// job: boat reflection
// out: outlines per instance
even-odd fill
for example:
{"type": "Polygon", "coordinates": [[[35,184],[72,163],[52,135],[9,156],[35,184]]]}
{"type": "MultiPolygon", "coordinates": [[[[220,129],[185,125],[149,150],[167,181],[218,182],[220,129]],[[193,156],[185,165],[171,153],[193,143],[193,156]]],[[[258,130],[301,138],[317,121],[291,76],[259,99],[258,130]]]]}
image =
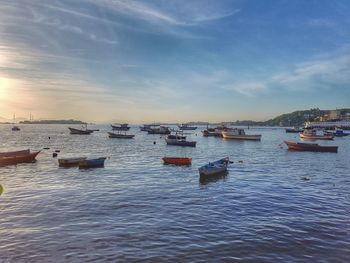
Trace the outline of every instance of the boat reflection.
{"type": "Polygon", "coordinates": [[[215,175],[209,176],[205,176],[201,175],[199,178],[199,182],[202,186],[217,182],[218,181],[222,181],[220,180],[226,181],[227,179],[228,171],[224,171],[224,172],[215,175]]]}

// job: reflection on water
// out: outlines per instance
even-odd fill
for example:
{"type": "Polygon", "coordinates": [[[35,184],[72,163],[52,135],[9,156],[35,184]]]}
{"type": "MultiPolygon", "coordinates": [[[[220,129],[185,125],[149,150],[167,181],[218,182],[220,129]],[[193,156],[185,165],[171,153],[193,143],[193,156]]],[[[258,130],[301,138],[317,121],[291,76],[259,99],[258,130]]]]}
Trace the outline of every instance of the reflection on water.
{"type": "Polygon", "coordinates": [[[199,177],[199,181],[201,185],[206,185],[210,183],[214,183],[220,180],[226,181],[228,173],[227,171],[211,176],[207,176],[201,175],[199,177]]]}
{"type": "Polygon", "coordinates": [[[0,198],[0,262],[99,262],[103,261],[120,262],[206,262],[348,262],[350,257],[349,215],[350,207],[350,164],[348,160],[350,149],[350,137],[324,141],[321,145],[339,145],[339,153],[289,152],[282,140],[299,141],[299,134],[287,134],[281,129],[251,129],[250,133],[262,133],[262,142],[228,141],[217,138],[207,138],[193,134],[188,136],[188,140],[197,140],[197,148],[166,147],[164,139],[157,135],[148,135],[139,131],[137,127],[131,127],[130,134],[136,134],[134,141],[108,139],[109,126],[97,126],[100,131],[87,136],[70,136],[66,125],[22,125],[20,132],[12,133],[10,125],[0,125],[0,151],[23,149],[42,150],[35,163],[0,168],[0,183],[5,188],[0,198]],[[58,167],[57,158],[52,158],[52,153],[59,149],[58,158],[84,156],[91,158],[106,156],[105,167],[100,169],[90,169],[82,171],[75,167],[64,169],[58,167]],[[227,156],[236,161],[229,165],[229,174],[209,182],[199,182],[198,168],[207,163],[227,156]],[[184,167],[163,165],[163,156],[182,156],[193,157],[192,166],[184,167]]]}

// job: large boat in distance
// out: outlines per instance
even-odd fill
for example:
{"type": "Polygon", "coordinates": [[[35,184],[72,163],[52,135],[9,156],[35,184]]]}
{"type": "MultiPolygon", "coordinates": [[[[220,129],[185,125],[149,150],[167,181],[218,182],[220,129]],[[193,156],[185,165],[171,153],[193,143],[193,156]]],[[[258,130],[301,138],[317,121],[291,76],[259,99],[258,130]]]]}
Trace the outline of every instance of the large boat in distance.
{"type": "Polygon", "coordinates": [[[243,140],[251,140],[260,141],[261,139],[261,135],[259,134],[254,135],[246,134],[244,130],[244,129],[239,128],[235,128],[227,131],[222,131],[222,135],[224,139],[228,139],[243,140]]]}

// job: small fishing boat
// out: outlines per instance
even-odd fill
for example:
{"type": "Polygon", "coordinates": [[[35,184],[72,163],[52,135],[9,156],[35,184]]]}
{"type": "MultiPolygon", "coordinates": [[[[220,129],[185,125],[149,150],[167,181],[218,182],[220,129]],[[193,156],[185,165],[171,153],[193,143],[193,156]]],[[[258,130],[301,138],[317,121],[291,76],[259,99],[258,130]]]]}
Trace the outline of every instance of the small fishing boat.
{"type": "Polygon", "coordinates": [[[171,131],[168,127],[162,126],[158,127],[160,128],[152,128],[152,127],[148,130],[148,134],[160,134],[164,135],[172,133],[171,132],[171,131]]]}
{"type": "Polygon", "coordinates": [[[71,167],[78,166],[80,161],[82,161],[86,160],[86,157],[74,157],[72,158],[66,158],[58,159],[59,166],[62,167],[71,167]]]}
{"type": "Polygon", "coordinates": [[[97,168],[104,167],[104,163],[106,159],[106,157],[99,157],[101,158],[91,159],[87,159],[79,161],[79,169],[97,168]]]}
{"type": "Polygon", "coordinates": [[[191,165],[192,161],[192,158],[184,157],[164,157],[162,159],[165,165],[175,165],[182,166],[191,165]]]}
{"type": "Polygon", "coordinates": [[[228,139],[243,140],[251,140],[260,141],[261,139],[261,135],[254,135],[246,134],[244,130],[244,129],[239,128],[235,128],[227,131],[222,131],[222,135],[224,139],[228,139]]]}
{"type": "Polygon", "coordinates": [[[12,131],[20,131],[20,128],[17,126],[13,126],[12,129],[12,131]]]}
{"type": "Polygon", "coordinates": [[[168,135],[166,139],[165,140],[167,144],[167,145],[178,146],[191,147],[195,147],[196,145],[196,141],[187,141],[185,135],[184,137],[182,132],[177,132],[176,135],[168,135]]]}
{"type": "Polygon", "coordinates": [[[301,139],[310,140],[333,140],[333,134],[328,133],[324,133],[324,132],[320,134],[317,133],[317,130],[313,129],[305,129],[302,134],[301,132],[299,135],[301,139]]]}
{"type": "Polygon", "coordinates": [[[180,128],[178,129],[183,130],[195,130],[198,128],[195,126],[191,126],[187,124],[182,124],[177,126],[180,128]]]}
{"type": "Polygon", "coordinates": [[[212,162],[211,162],[199,168],[199,173],[201,177],[209,177],[217,175],[220,175],[227,172],[227,168],[229,163],[229,159],[228,157],[212,162]]]}
{"type": "Polygon", "coordinates": [[[121,124],[117,126],[115,125],[111,125],[111,126],[113,130],[122,131],[127,131],[131,128],[127,125],[129,124],[121,124]]]}
{"type": "Polygon", "coordinates": [[[131,139],[135,137],[135,135],[125,134],[127,133],[123,134],[119,132],[120,133],[116,133],[108,132],[109,138],[127,139],[131,139]]]}
{"type": "Polygon", "coordinates": [[[36,152],[22,153],[13,154],[13,152],[9,155],[2,155],[0,158],[0,166],[13,165],[15,165],[21,163],[31,163],[37,161],[35,160],[36,156],[41,152],[39,151],[36,152]]]}
{"type": "Polygon", "coordinates": [[[144,124],[144,125],[139,127],[140,129],[140,131],[144,131],[148,132],[151,128],[158,127],[160,126],[156,124],[144,124]]]}
{"type": "Polygon", "coordinates": [[[79,135],[89,135],[95,131],[87,129],[86,128],[84,129],[78,129],[69,127],[68,129],[70,130],[70,134],[79,135]]]}
{"type": "Polygon", "coordinates": [[[294,127],[292,128],[286,128],[285,131],[287,133],[298,133],[303,132],[303,129],[302,128],[294,127]]]}
{"type": "Polygon", "coordinates": [[[284,141],[284,142],[288,147],[289,150],[298,151],[302,151],[321,152],[330,152],[337,153],[338,147],[339,146],[320,146],[319,144],[307,143],[296,143],[288,141],[284,141]]]}

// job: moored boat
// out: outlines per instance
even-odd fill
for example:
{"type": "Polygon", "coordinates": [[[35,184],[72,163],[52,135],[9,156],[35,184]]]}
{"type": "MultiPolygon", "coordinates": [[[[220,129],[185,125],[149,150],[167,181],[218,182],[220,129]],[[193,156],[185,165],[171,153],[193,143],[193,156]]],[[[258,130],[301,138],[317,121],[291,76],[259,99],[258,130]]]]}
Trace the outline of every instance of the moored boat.
{"type": "Polygon", "coordinates": [[[180,128],[178,129],[183,130],[195,130],[198,128],[195,126],[191,126],[188,124],[182,124],[177,126],[180,128]]]}
{"type": "Polygon", "coordinates": [[[192,161],[192,158],[184,157],[164,157],[162,159],[165,165],[179,165],[177,166],[186,165],[191,165],[192,161]]]}
{"type": "Polygon", "coordinates": [[[9,155],[2,155],[0,158],[0,166],[13,165],[15,165],[21,163],[30,163],[35,162],[36,155],[37,156],[40,152],[41,151],[33,152],[28,152],[20,151],[16,153],[18,154],[14,154],[11,151],[9,155]]]}
{"type": "Polygon", "coordinates": [[[93,130],[85,129],[79,129],[68,127],[69,131],[70,129],[70,134],[79,135],[89,135],[94,132],[93,130]]]}
{"type": "Polygon", "coordinates": [[[86,160],[86,157],[75,157],[71,158],[64,158],[58,159],[59,166],[62,167],[69,167],[78,166],[80,161],[86,160]]]}
{"type": "Polygon", "coordinates": [[[106,159],[106,157],[101,157],[99,158],[93,159],[89,159],[81,160],[78,165],[79,165],[79,169],[97,168],[99,168],[104,167],[104,163],[106,159]]]}
{"type": "Polygon", "coordinates": [[[299,135],[301,139],[310,140],[333,140],[333,134],[327,133],[318,134],[316,129],[305,129],[302,134],[301,132],[299,135]]]}
{"type": "Polygon", "coordinates": [[[13,126],[12,129],[12,131],[20,131],[20,128],[17,126],[13,126]]]}
{"type": "Polygon", "coordinates": [[[289,150],[298,151],[302,151],[321,152],[330,152],[337,153],[338,149],[338,146],[320,146],[319,144],[309,143],[296,143],[288,141],[284,141],[284,142],[288,147],[289,150]]]}
{"type": "Polygon", "coordinates": [[[228,139],[243,140],[251,140],[260,141],[261,139],[261,135],[254,135],[246,134],[244,130],[244,129],[239,128],[235,128],[227,131],[222,131],[222,135],[224,139],[228,139]]]}
{"type": "Polygon", "coordinates": [[[211,162],[199,168],[199,173],[201,177],[210,177],[218,175],[220,175],[227,172],[227,168],[229,163],[229,159],[228,157],[212,162],[211,162]]]}
{"type": "Polygon", "coordinates": [[[113,130],[123,131],[127,131],[131,128],[127,125],[129,124],[119,124],[121,125],[116,126],[118,125],[111,125],[111,126],[113,130]]]}
{"type": "Polygon", "coordinates": [[[168,127],[162,126],[158,127],[160,128],[152,128],[152,127],[147,131],[149,135],[150,134],[159,134],[166,135],[171,133],[171,131],[168,127]]]}
{"type": "Polygon", "coordinates": [[[131,139],[135,137],[135,135],[129,134],[116,133],[108,132],[109,138],[127,139],[131,139]]]}
{"type": "Polygon", "coordinates": [[[211,128],[207,127],[207,129],[203,131],[202,132],[204,137],[222,137],[222,132],[224,131],[228,131],[232,129],[227,127],[224,125],[220,125],[222,126],[218,126],[215,128],[211,128]]]}
{"type": "Polygon", "coordinates": [[[342,137],[350,135],[350,133],[346,133],[341,129],[336,129],[335,131],[331,131],[332,134],[336,137],[342,137]]]}

